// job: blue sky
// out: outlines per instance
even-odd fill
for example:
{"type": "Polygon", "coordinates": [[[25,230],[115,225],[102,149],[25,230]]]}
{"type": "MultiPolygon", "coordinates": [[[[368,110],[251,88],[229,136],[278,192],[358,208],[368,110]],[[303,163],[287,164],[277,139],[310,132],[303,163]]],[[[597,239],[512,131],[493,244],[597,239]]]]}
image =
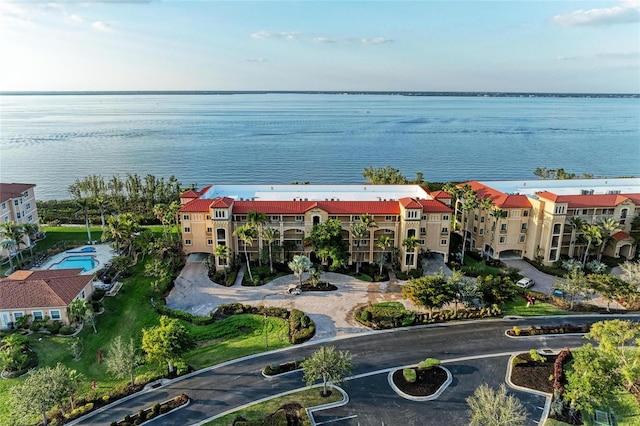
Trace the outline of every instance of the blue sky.
{"type": "Polygon", "coordinates": [[[12,2],[0,0],[0,90],[328,90],[499,91],[640,93],[640,0],[606,1],[367,1],[280,2],[276,1],[118,1],[12,2]]]}

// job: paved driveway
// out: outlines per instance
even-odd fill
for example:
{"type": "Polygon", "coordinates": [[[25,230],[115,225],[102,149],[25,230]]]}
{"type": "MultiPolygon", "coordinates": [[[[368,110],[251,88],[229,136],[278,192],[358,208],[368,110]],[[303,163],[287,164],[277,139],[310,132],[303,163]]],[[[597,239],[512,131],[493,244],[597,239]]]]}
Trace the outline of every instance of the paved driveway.
{"type": "Polygon", "coordinates": [[[557,277],[545,273],[538,270],[527,262],[521,259],[506,259],[502,261],[509,267],[513,267],[518,269],[522,275],[528,278],[532,278],[536,284],[531,289],[542,293],[549,294],[557,277]]]}

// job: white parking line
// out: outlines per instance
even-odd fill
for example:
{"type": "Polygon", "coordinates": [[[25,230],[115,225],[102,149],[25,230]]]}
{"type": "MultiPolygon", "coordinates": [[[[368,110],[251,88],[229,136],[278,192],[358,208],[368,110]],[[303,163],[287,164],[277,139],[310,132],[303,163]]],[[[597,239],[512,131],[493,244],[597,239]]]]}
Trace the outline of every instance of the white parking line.
{"type": "Polygon", "coordinates": [[[357,417],[357,415],[351,415],[353,416],[348,416],[335,419],[316,423],[317,426],[325,424],[332,423],[344,420],[352,419],[357,417]]]}

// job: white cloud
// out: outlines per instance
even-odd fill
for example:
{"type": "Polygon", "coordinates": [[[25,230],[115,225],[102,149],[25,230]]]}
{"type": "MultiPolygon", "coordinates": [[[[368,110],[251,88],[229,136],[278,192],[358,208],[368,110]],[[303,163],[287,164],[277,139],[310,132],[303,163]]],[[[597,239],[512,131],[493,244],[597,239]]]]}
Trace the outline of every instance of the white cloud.
{"type": "Polygon", "coordinates": [[[337,43],[339,42],[337,39],[329,37],[325,37],[324,36],[320,37],[316,37],[312,40],[319,43],[337,43]]]}
{"type": "Polygon", "coordinates": [[[104,32],[109,32],[113,31],[113,27],[115,23],[112,21],[104,22],[106,21],[97,21],[92,23],[92,28],[97,31],[104,32]]]}
{"type": "Polygon", "coordinates": [[[368,39],[366,38],[362,38],[361,41],[362,44],[370,45],[383,44],[389,43],[393,42],[393,40],[386,38],[381,37],[377,37],[375,38],[368,39]]]}
{"type": "Polygon", "coordinates": [[[608,8],[598,8],[586,10],[580,9],[568,14],[554,16],[552,19],[556,24],[569,26],[578,25],[610,25],[640,22],[640,0],[627,0],[616,6],[608,8]]]}
{"type": "Polygon", "coordinates": [[[297,40],[299,34],[294,32],[274,32],[262,30],[251,34],[252,38],[260,39],[271,38],[281,38],[291,40],[297,40]]]}
{"type": "Polygon", "coordinates": [[[252,62],[257,63],[266,62],[268,61],[264,58],[260,58],[262,57],[258,58],[248,58],[247,57],[246,62],[252,62]]]}
{"type": "Polygon", "coordinates": [[[69,21],[75,23],[81,23],[84,21],[82,17],[76,14],[71,14],[73,15],[69,15],[65,18],[69,21]]]}

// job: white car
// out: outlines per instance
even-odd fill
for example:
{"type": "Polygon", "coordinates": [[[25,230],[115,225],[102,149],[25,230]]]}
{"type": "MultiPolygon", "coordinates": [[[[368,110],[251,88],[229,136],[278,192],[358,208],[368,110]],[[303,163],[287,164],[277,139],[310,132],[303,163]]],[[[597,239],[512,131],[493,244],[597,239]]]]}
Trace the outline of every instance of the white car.
{"type": "Polygon", "coordinates": [[[535,285],[535,281],[533,279],[527,278],[526,277],[521,279],[515,284],[518,286],[523,288],[527,288],[527,289],[532,287],[535,285]]]}

